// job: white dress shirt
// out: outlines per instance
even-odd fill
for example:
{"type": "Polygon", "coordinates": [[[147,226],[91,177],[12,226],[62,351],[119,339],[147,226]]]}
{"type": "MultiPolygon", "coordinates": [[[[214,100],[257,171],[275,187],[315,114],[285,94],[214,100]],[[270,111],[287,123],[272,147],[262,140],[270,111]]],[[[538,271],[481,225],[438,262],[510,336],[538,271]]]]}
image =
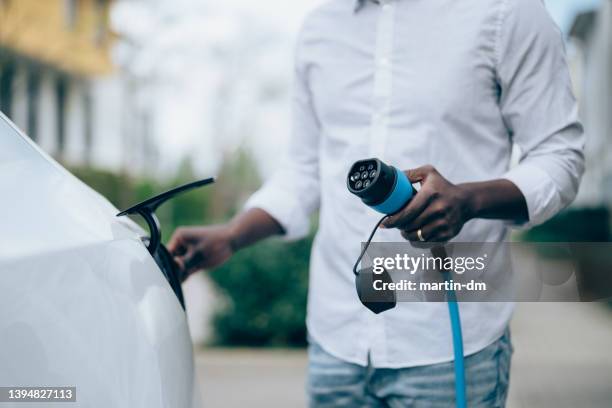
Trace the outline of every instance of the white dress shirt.
{"type": "MultiPolygon", "coordinates": [[[[247,208],[263,208],[282,224],[289,239],[301,238],[308,232],[312,213],[320,211],[319,226],[312,250],[307,324],[309,333],[325,350],[343,360],[365,365],[369,356],[374,367],[405,367],[453,360],[448,311],[445,303],[401,303],[394,309],[377,316],[361,305],[356,295],[352,266],[363,242],[380,216],[347,191],[345,178],[351,165],[359,159],[377,157],[401,170],[431,164],[453,183],[469,182],[505,178],[516,184],[526,198],[531,224],[542,223],[571,202],[576,195],[583,168],[584,138],[570,81],[561,34],[539,0],[386,0],[374,1],[331,0],[314,11],[306,18],[297,43],[293,127],[288,155],[274,176],[247,202],[247,208]],[[513,143],[521,148],[520,164],[510,169],[510,157],[513,143]]],[[[508,303],[460,303],[466,355],[479,351],[497,339],[508,325],[514,305],[508,303]]],[[[457,241],[496,242],[506,239],[508,225],[502,221],[469,220],[458,237],[457,241]]],[[[374,241],[403,241],[397,230],[380,230],[374,241]]]]}

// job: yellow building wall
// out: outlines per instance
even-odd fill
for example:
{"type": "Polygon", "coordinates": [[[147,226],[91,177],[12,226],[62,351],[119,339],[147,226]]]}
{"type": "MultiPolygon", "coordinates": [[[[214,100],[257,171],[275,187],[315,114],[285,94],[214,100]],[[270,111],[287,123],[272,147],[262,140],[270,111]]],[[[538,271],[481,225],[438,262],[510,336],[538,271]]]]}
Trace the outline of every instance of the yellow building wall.
{"type": "Polygon", "coordinates": [[[101,8],[98,0],[75,0],[77,4],[74,25],[69,22],[66,3],[70,0],[0,0],[0,47],[75,75],[92,76],[109,73],[113,68],[109,53],[113,38],[108,29],[110,1],[102,2],[101,8]],[[102,24],[108,33],[100,38],[97,34],[102,24]]]}

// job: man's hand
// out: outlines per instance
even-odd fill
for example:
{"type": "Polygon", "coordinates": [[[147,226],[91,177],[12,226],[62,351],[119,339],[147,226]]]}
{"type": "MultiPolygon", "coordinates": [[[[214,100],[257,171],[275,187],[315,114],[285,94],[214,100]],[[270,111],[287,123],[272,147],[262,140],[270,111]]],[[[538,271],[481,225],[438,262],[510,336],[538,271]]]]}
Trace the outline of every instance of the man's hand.
{"type": "Polygon", "coordinates": [[[273,235],[283,234],[284,230],[278,222],[264,210],[257,208],[253,208],[235,216],[229,223],[210,227],[180,227],[175,231],[168,244],[168,248],[178,266],[182,271],[185,279],[196,270],[214,268],[224,263],[238,250],[273,235]]]}
{"type": "Polygon", "coordinates": [[[456,236],[461,230],[463,226],[472,216],[469,200],[469,195],[460,187],[449,182],[432,166],[424,166],[419,168],[405,172],[411,183],[420,183],[421,187],[419,191],[409,203],[399,212],[388,218],[382,225],[386,228],[399,228],[404,238],[416,243],[421,241],[418,235],[419,228],[423,239],[429,242],[446,242],[456,236]]]}
{"type": "Polygon", "coordinates": [[[447,180],[432,166],[425,166],[405,172],[411,183],[421,183],[421,188],[411,201],[401,210],[387,219],[382,226],[386,228],[400,228],[403,237],[415,243],[421,243],[418,234],[419,229],[423,239],[428,242],[447,242],[458,234],[466,222],[473,218],[480,218],[510,220],[520,224],[529,220],[527,205],[525,198],[521,191],[511,181],[503,179],[454,185],[447,180]]]}
{"type": "Polygon", "coordinates": [[[201,227],[182,227],[177,229],[172,236],[168,244],[168,249],[173,256],[178,266],[183,272],[185,278],[197,270],[212,268],[219,266],[228,260],[234,252],[232,229],[229,225],[217,225],[219,226],[201,227]]]}

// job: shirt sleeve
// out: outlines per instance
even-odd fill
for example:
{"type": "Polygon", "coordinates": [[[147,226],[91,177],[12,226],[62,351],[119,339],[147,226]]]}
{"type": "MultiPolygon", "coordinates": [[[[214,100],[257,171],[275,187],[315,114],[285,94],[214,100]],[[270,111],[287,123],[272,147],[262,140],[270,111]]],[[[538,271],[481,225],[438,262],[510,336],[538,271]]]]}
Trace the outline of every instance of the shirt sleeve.
{"type": "Polygon", "coordinates": [[[308,85],[307,68],[302,59],[303,35],[301,33],[296,44],[294,79],[292,102],[292,130],[289,143],[288,153],[273,176],[247,201],[245,208],[261,208],[279,222],[285,231],[285,239],[290,240],[298,239],[307,235],[310,228],[310,216],[319,207],[320,195],[319,170],[319,151],[320,125],[313,108],[311,94],[308,85]]]}
{"type": "Polygon", "coordinates": [[[585,140],[583,129],[579,121],[577,105],[573,92],[561,33],[549,15],[541,0],[506,0],[506,7],[500,22],[497,52],[497,72],[500,91],[500,107],[504,122],[514,143],[519,146],[521,153],[519,164],[507,172],[504,177],[514,183],[525,196],[529,214],[529,226],[540,224],[553,216],[572,202],[576,196],[584,169],[584,157],[583,152],[585,140]]]}

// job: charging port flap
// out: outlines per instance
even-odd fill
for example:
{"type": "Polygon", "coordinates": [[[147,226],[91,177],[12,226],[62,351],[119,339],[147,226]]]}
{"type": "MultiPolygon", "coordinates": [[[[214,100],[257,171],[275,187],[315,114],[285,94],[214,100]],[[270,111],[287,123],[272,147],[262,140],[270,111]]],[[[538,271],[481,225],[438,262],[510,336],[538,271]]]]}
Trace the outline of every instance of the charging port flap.
{"type": "Polygon", "coordinates": [[[182,193],[210,184],[214,182],[214,178],[208,178],[180,186],[148,199],[129,208],[117,214],[117,216],[134,215],[140,215],[147,223],[149,230],[149,237],[143,239],[143,241],[152,257],[153,257],[175,293],[183,309],[185,308],[181,284],[183,278],[180,274],[171,255],[168,251],[161,243],[161,228],[155,212],[163,203],[173,198],[182,193]]]}
{"type": "Polygon", "coordinates": [[[146,222],[150,231],[149,240],[147,248],[152,256],[155,256],[161,241],[161,228],[155,212],[162,204],[182,193],[210,184],[214,183],[214,178],[207,178],[180,186],[165,192],[141,202],[117,214],[117,216],[132,215],[136,214],[141,216],[146,222]]]}

